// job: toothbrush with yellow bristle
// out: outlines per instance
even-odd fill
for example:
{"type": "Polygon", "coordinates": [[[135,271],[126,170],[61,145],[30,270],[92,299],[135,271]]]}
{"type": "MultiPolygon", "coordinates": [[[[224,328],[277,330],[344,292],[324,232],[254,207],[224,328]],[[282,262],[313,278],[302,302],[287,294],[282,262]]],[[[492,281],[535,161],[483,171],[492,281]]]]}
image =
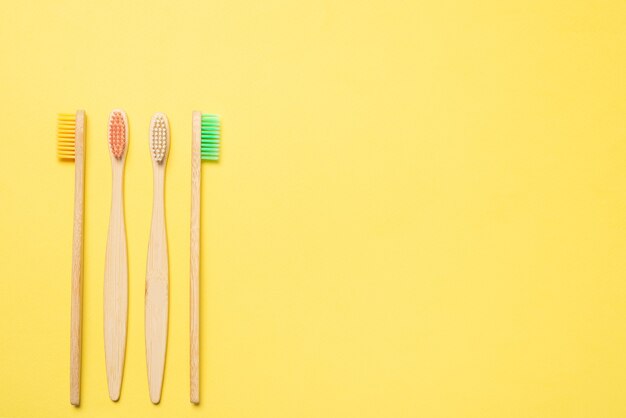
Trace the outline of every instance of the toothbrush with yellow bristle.
{"type": "Polygon", "coordinates": [[[85,110],[79,110],[74,114],[58,114],[57,147],[58,158],[65,160],[75,160],[75,179],[72,260],[71,287],[71,315],[70,338],[70,401],[72,405],[78,406],[80,401],[81,343],[82,321],[82,287],[83,265],[83,234],[84,212],[84,182],[85,160],[85,110]]]}
{"type": "Polygon", "coordinates": [[[115,109],[110,113],[108,127],[108,140],[112,169],[112,194],[110,218],[105,261],[104,286],[104,326],[105,360],[109,393],[111,400],[117,401],[120,395],[125,355],[127,327],[128,291],[128,266],[124,216],[123,183],[125,161],[128,149],[128,122],[125,112],[120,109],[115,109]]]}
{"type": "Polygon", "coordinates": [[[192,168],[191,183],[191,222],[190,271],[190,401],[195,404],[199,404],[199,310],[200,244],[200,226],[201,160],[218,160],[219,156],[220,126],[219,116],[196,111],[192,112],[192,151],[191,164],[192,168]]]}
{"type": "Polygon", "coordinates": [[[162,113],[156,113],[152,118],[150,126],[150,148],[153,164],[153,203],[151,229],[148,250],[145,297],[145,336],[149,391],[151,401],[156,405],[160,402],[164,372],[167,338],[169,273],[164,201],[164,192],[165,172],[170,143],[169,124],[166,116],[162,113]]]}

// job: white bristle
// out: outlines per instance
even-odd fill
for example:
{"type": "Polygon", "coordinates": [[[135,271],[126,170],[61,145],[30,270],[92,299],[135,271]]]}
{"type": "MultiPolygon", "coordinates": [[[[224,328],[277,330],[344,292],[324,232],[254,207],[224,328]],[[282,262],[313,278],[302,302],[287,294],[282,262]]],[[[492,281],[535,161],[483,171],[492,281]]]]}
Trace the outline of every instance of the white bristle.
{"type": "Polygon", "coordinates": [[[152,118],[150,130],[150,146],[152,158],[155,162],[160,163],[163,161],[167,154],[169,143],[169,128],[166,116],[161,113],[157,113],[152,118]]]}

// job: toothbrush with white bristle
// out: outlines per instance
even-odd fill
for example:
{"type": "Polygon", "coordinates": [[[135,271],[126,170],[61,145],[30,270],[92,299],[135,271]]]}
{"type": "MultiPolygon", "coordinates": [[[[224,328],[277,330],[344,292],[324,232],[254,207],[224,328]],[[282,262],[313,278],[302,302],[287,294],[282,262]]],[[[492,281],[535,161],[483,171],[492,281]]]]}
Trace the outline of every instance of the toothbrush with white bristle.
{"type": "Polygon", "coordinates": [[[152,219],[147,264],[145,298],[145,335],[147,366],[150,399],[155,404],[160,403],[164,371],[167,340],[168,312],[168,291],[169,287],[168,258],[164,201],[164,194],[165,172],[170,143],[169,126],[166,115],[162,113],[156,113],[152,118],[150,126],[150,148],[153,164],[153,200],[152,219]]]}

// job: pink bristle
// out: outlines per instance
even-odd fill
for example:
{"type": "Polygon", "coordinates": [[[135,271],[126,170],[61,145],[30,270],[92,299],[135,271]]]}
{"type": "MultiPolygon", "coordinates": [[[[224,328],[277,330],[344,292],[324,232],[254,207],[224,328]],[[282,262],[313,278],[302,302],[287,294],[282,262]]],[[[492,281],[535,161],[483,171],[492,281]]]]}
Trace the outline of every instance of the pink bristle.
{"type": "Polygon", "coordinates": [[[110,149],[115,158],[119,159],[123,156],[127,141],[125,120],[121,111],[113,111],[109,120],[109,133],[108,137],[110,149]]]}

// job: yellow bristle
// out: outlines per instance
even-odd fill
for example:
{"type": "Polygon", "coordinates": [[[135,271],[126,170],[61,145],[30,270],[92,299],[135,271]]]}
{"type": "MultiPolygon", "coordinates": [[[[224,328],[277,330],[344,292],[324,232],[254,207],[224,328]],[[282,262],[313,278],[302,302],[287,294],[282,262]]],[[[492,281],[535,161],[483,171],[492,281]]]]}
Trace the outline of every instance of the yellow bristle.
{"type": "Polygon", "coordinates": [[[57,135],[57,154],[59,159],[75,159],[75,140],[76,118],[76,114],[58,114],[57,135]]]}

